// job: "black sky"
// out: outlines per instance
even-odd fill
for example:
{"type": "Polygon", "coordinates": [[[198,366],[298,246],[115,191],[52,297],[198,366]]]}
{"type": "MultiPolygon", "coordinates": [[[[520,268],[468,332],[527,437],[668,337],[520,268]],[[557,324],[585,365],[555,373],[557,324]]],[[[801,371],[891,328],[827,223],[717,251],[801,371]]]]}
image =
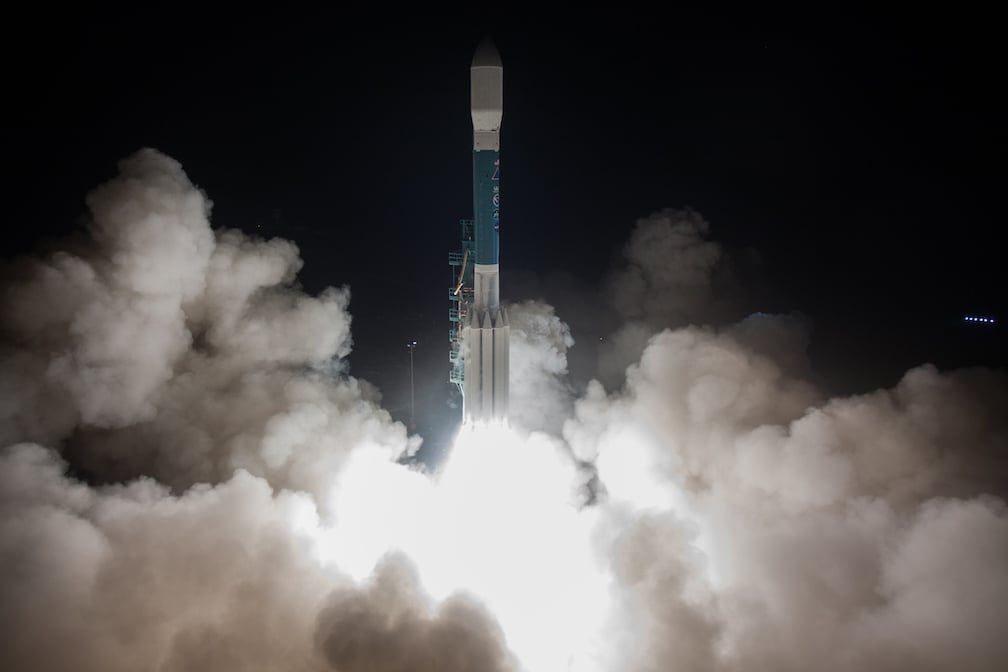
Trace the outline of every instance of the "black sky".
{"type": "Polygon", "coordinates": [[[213,224],[296,241],[306,262],[301,281],[313,293],[328,285],[351,285],[355,347],[350,370],[380,386],[394,415],[404,420],[408,409],[408,340],[416,337],[420,431],[430,433],[447,418],[447,252],[457,245],[457,221],[471,215],[471,130],[468,114],[468,64],[482,35],[493,34],[504,62],[502,292],[510,270],[570,274],[586,286],[598,284],[639,218],[665,207],[694,207],[711,222],[712,236],[732,253],[755,249],[761,258],[767,311],[800,310],[814,321],[812,360],[840,393],[892,384],[907,367],[930,360],[943,367],[979,364],[1005,366],[1004,328],[970,329],[960,319],[970,311],[1006,318],[1004,248],[999,244],[1006,144],[1002,40],[986,36],[985,17],[882,24],[857,19],[842,28],[699,27],[655,19],[616,24],[603,14],[565,21],[410,18],[362,21],[330,12],[280,17],[160,15],[39,17],[9,28],[5,58],[10,66],[3,129],[8,215],[5,258],[78,227],[87,191],[114,174],[117,160],[146,145],[175,157],[214,203],[213,224]]]}

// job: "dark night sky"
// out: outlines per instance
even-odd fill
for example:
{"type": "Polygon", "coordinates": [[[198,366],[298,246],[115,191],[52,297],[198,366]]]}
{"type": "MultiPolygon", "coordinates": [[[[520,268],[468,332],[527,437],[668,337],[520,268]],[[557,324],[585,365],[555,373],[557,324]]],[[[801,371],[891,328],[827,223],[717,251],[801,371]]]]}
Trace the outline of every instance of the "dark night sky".
{"type": "Polygon", "coordinates": [[[458,219],[471,214],[468,64],[481,36],[492,33],[504,61],[502,292],[507,295],[507,271],[568,272],[587,286],[598,283],[639,218],[661,208],[692,206],[712,223],[712,236],[731,252],[751,248],[762,256],[768,311],[800,310],[814,320],[812,361],[841,393],[892,384],[907,367],[930,360],[944,367],[972,364],[1005,365],[1005,328],[971,329],[960,322],[963,313],[979,312],[1006,319],[1004,248],[998,244],[1006,144],[1002,40],[984,37],[966,19],[953,26],[940,17],[899,28],[855,22],[824,34],[758,28],[702,30],[689,24],[614,24],[602,15],[571,23],[468,19],[387,23],[316,14],[294,18],[97,16],[23,22],[5,61],[22,65],[8,78],[3,127],[8,216],[4,257],[28,250],[40,239],[70,231],[83,213],[85,192],[114,174],[116,160],[146,145],[177,158],[214,202],[213,224],[294,239],[307,263],[300,279],[311,293],[329,285],[351,285],[355,343],[350,370],[382,387],[389,410],[404,419],[408,397],[408,338],[420,339],[417,367],[421,433],[444,421],[447,395],[447,252],[456,247],[458,219]]]}

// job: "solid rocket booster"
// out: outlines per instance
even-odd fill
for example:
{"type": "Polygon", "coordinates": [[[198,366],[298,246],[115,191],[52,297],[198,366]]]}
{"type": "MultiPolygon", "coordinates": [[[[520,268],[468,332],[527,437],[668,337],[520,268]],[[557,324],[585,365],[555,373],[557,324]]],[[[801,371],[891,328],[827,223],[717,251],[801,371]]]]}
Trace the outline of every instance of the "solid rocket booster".
{"type": "Polygon", "coordinates": [[[463,337],[465,341],[463,411],[465,422],[494,420],[503,421],[507,417],[509,384],[509,325],[506,313],[499,303],[500,149],[500,130],[503,114],[503,70],[500,57],[492,42],[485,40],[476,50],[471,66],[471,113],[473,128],[473,189],[475,260],[473,271],[473,303],[467,314],[463,337]]]}

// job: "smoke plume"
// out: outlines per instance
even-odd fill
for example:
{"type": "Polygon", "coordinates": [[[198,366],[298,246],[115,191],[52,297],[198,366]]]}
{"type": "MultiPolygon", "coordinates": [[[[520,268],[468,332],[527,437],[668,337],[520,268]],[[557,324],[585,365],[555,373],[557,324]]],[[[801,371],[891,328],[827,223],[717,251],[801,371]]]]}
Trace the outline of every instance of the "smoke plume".
{"type": "Polygon", "coordinates": [[[626,367],[639,360],[649,337],[662,329],[697,324],[722,324],[737,310],[732,303],[739,293],[733,281],[730,261],[719,244],[708,239],[710,224],[696,211],[666,209],[639,220],[623,250],[623,264],[609,274],[604,290],[608,301],[620,316],[620,321],[598,352],[598,377],[610,390],[621,385],[626,367]]]}
{"type": "Polygon", "coordinates": [[[81,249],[13,263],[3,294],[2,442],[33,441],[58,447],[76,471],[97,482],[117,482],[148,475],[180,492],[196,483],[225,481],[239,467],[274,484],[321,494],[348,452],[365,444],[393,456],[412,448],[401,426],[393,424],[370,386],[353,378],[332,376],[350,350],[349,290],[330,288],[313,298],[298,290],[294,280],[302,264],[296,247],[288,241],[252,239],[237,231],[213,231],[209,225],[210,201],[193,185],[175,160],[146,149],[121,162],[119,176],[88,195],[90,237],[81,249]]]}
{"type": "Polygon", "coordinates": [[[609,395],[597,384],[579,404],[564,433],[577,454],[595,464],[617,520],[605,551],[621,584],[635,598],[616,624],[634,644],[625,669],[679,669],[995,670],[1008,650],[990,625],[1008,616],[1003,598],[1008,594],[1008,513],[1005,503],[1008,382],[1003,374],[977,370],[942,373],[927,365],[908,372],[897,388],[823,402],[809,385],[784,374],[778,364],[741,343],[736,333],[690,328],[659,333],[649,341],[639,363],[629,367],[625,388],[609,395]]]}
{"type": "Polygon", "coordinates": [[[508,669],[508,656],[493,622],[475,603],[456,597],[438,605],[421,602],[405,561],[380,565],[370,588],[348,578],[326,555],[332,488],[351,454],[390,461],[418,447],[381,407],[374,388],[343,373],[341,361],[350,351],[349,291],[344,287],[308,297],[295,283],[302,262],[290,241],[252,239],[237,231],[211,230],[209,199],[191,183],[176,160],[145,149],[121,162],[119,176],[88,195],[88,236],[45,258],[23,258],[4,267],[0,489],[4,520],[0,532],[0,619],[4,633],[0,668],[14,670],[376,669],[508,669]]]}
{"type": "Polygon", "coordinates": [[[559,319],[552,306],[539,301],[525,301],[508,306],[510,325],[510,374],[509,419],[512,424],[531,430],[539,430],[559,434],[563,419],[569,416],[573,403],[573,392],[566,383],[567,365],[566,352],[574,343],[567,325],[559,319]]]}
{"type": "Polygon", "coordinates": [[[377,669],[392,672],[465,672],[471,670],[502,672],[513,669],[499,629],[492,617],[476,604],[459,596],[448,599],[433,613],[417,589],[418,577],[412,574],[410,564],[391,556],[379,564],[374,577],[366,587],[332,591],[320,615],[317,639],[320,648],[333,669],[349,672],[366,672],[377,669]]]}
{"type": "Polygon", "coordinates": [[[566,375],[573,339],[562,312],[539,300],[512,304],[512,418],[522,432],[466,427],[442,470],[432,476],[396,462],[419,444],[381,408],[376,389],[346,373],[351,344],[348,288],[331,288],[311,297],[296,284],[301,262],[295,245],[210,227],[210,202],[172,158],[148,149],[123,160],[118,176],[88,195],[88,231],[50,255],[5,262],[0,307],[0,668],[7,670],[264,670],[424,672],[428,670],[635,672],[674,671],[998,671],[1008,655],[1002,624],[1008,620],[1008,381],[1003,371],[941,371],[923,361],[892,388],[830,399],[810,381],[808,323],[798,316],[755,314],[740,320],[729,261],[698,213],[669,210],[641,220],[603,288],[571,288],[570,296],[608,296],[594,376],[579,393],[566,375]]]}

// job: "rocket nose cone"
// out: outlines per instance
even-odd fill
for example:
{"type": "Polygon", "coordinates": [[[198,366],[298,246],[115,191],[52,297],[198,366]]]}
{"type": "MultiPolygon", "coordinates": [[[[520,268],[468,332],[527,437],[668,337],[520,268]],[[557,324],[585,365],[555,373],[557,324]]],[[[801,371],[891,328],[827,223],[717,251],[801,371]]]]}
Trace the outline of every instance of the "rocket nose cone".
{"type": "Polygon", "coordinates": [[[500,56],[494,44],[488,36],[480,43],[475,52],[472,62],[471,67],[502,67],[500,56]]]}

